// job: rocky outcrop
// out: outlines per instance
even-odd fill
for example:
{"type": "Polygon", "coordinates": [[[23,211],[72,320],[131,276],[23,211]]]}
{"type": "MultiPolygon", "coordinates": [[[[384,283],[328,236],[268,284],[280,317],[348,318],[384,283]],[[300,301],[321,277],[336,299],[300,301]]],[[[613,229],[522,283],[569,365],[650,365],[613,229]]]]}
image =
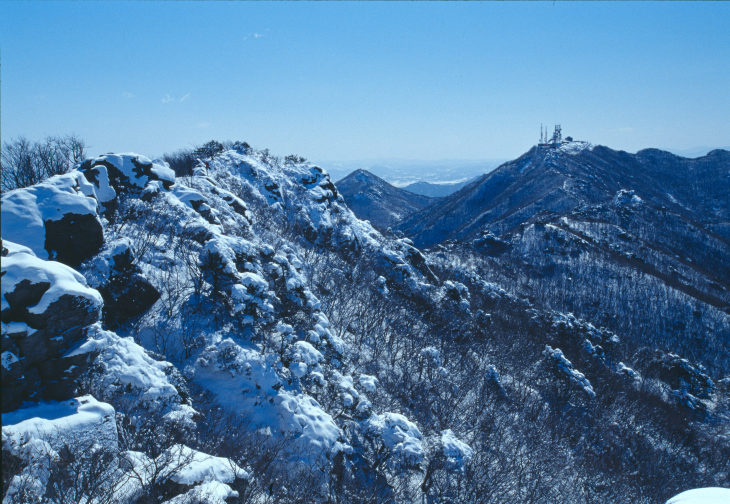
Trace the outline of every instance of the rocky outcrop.
{"type": "Polygon", "coordinates": [[[38,258],[55,260],[74,267],[99,252],[103,243],[103,229],[97,211],[97,198],[93,186],[89,184],[81,173],[74,171],[66,174],[52,177],[40,184],[7,192],[2,197],[2,238],[20,244],[31,249],[38,258]]]}
{"type": "Polygon", "coordinates": [[[50,258],[71,266],[77,266],[85,259],[100,249],[103,244],[103,234],[98,220],[95,216],[88,214],[82,215],[67,213],[60,220],[54,221],[49,220],[45,222],[46,239],[45,246],[50,258]]]}
{"type": "Polygon", "coordinates": [[[677,355],[659,350],[642,349],[639,353],[641,365],[645,366],[644,373],[647,378],[659,379],[669,387],[674,398],[681,404],[693,410],[704,410],[707,406],[701,401],[711,399],[716,386],[701,365],[696,365],[677,355]]]}
{"type": "MultiPolygon", "coordinates": [[[[99,189],[103,190],[110,186],[117,192],[144,189],[150,182],[159,181],[165,189],[169,190],[175,182],[174,171],[161,161],[153,161],[143,156],[130,153],[128,154],[110,154],[93,159],[87,159],[78,169],[99,189]]],[[[112,198],[105,198],[106,202],[112,198]]]]}
{"type": "Polygon", "coordinates": [[[105,255],[109,266],[108,275],[108,281],[97,288],[104,299],[103,318],[104,323],[108,325],[118,325],[133,317],[144,313],[160,298],[160,294],[142,274],[141,270],[134,264],[134,255],[130,243],[125,241],[110,249],[105,255]]]}
{"type": "Polygon", "coordinates": [[[64,399],[72,395],[75,388],[75,380],[95,356],[91,353],[65,358],[64,354],[85,337],[85,328],[99,320],[102,306],[102,297],[98,292],[88,287],[84,278],[71,268],[62,264],[39,259],[29,249],[3,240],[2,253],[2,412],[10,411],[18,406],[25,400],[64,399]]]}

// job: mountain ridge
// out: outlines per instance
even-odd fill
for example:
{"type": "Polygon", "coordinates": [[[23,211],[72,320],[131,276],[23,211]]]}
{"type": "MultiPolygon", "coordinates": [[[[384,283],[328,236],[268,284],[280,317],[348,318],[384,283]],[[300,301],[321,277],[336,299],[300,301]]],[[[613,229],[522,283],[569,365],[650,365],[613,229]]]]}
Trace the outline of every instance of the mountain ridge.
{"type": "Polygon", "coordinates": [[[434,203],[436,199],[393,186],[381,178],[363,169],[359,169],[336,183],[337,188],[344,197],[349,208],[361,219],[370,221],[376,229],[383,231],[399,222],[407,216],[434,203]]]}
{"type": "MultiPolygon", "coordinates": [[[[630,185],[636,186],[634,175],[627,170],[627,163],[633,170],[652,166],[651,159],[658,157],[675,162],[684,158],[686,164],[696,165],[715,158],[727,165],[730,152],[717,149],[703,157],[691,160],[656,149],[645,149],[632,155],[623,151],[614,151],[606,147],[574,142],[558,149],[534,147],[517,159],[504,164],[443,200],[439,212],[418,212],[409,217],[397,227],[413,239],[417,246],[429,246],[435,244],[441,235],[446,239],[453,239],[465,235],[476,236],[480,226],[488,222],[494,227],[497,214],[499,214],[499,232],[506,232],[525,218],[508,218],[520,209],[524,215],[532,215],[528,208],[530,201],[544,200],[547,196],[554,200],[551,204],[555,210],[566,210],[569,206],[578,204],[578,198],[572,198],[565,184],[576,183],[568,179],[579,177],[578,183],[588,185],[587,199],[595,202],[606,199],[621,188],[619,183],[606,176],[607,164],[600,156],[608,154],[624,171],[624,180],[630,185]],[[593,178],[596,184],[604,184],[606,190],[598,194],[591,190],[590,183],[586,178],[593,178]],[[588,160],[600,177],[600,181],[587,170],[580,168],[588,160]],[[472,208],[466,220],[458,211],[460,206],[472,208]],[[566,162],[570,161],[561,174],[555,155],[566,162]],[[505,200],[507,194],[512,200],[522,197],[526,198],[519,205],[505,200]],[[528,185],[536,177],[541,177],[539,184],[528,185]],[[533,190],[533,194],[523,194],[526,187],[533,190]],[[428,232],[429,226],[435,226],[435,232],[428,232]],[[500,206],[504,208],[503,214],[499,212],[500,206]],[[591,155],[596,150],[599,156],[591,155]],[[558,177],[548,177],[551,173],[558,177]],[[555,206],[562,202],[563,207],[555,206]]],[[[661,198],[663,204],[670,208],[679,206],[671,199],[675,195],[661,198]]],[[[721,197],[729,196],[726,190],[713,200],[721,206],[721,197]]],[[[674,189],[682,191],[684,186],[677,184],[674,189]]],[[[641,187],[629,187],[636,190],[641,187]]]]}

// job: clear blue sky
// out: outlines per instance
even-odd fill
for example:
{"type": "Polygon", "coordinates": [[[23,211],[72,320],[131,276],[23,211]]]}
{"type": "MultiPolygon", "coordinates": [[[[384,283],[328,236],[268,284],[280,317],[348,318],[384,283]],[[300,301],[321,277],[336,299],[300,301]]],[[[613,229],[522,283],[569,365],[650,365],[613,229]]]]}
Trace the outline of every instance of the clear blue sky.
{"type": "Polygon", "coordinates": [[[313,160],[350,160],[367,158],[462,159],[514,158],[538,141],[540,123],[562,123],[564,134],[630,152],[647,147],[684,149],[702,145],[724,147],[730,144],[730,2],[669,2],[372,3],[124,2],[0,2],[1,112],[2,140],[76,132],[92,146],[90,154],[128,150],[152,156],[212,139],[244,140],[280,155],[297,153],[313,160]]]}

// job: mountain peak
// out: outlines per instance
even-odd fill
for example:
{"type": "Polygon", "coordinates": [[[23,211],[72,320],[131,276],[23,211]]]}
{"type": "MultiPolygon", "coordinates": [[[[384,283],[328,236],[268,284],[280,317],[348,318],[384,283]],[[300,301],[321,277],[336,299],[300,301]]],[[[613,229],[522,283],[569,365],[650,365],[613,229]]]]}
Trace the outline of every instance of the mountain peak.
{"type": "Polygon", "coordinates": [[[445,239],[473,239],[487,227],[494,232],[505,233],[528,221],[541,210],[564,214],[581,207],[599,205],[612,200],[617,191],[623,189],[639,191],[642,198],[661,208],[670,208],[693,218],[700,214],[716,215],[726,209],[727,184],[724,180],[730,160],[722,151],[712,151],[712,163],[709,156],[695,159],[682,158],[668,152],[655,149],[646,149],[633,154],[586,142],[573,141],[555,145],[537,145],[513,161],[504,164],[461,191],[445,198],[436,208],[414,214],[397,226],[420,247],[431,246],[445,239]]]}
{"type": "Polygon", "coordinates": [[[337,188],[344,197],[348,206],[359,218],[370,221],[376,229],[383,230],[395,225],[409,215],[431,204],[435,199],[395,187],[379,177],[363,169],[358,169],[337,183],[337,188]]]}

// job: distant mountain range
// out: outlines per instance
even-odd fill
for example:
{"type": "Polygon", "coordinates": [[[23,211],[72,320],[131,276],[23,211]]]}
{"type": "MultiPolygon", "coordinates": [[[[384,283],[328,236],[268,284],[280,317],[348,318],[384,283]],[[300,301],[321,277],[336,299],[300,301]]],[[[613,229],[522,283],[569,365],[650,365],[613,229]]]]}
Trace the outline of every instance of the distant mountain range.
{"type": "Polygon", "coordinates": [[[398,223],[408,216],[435,202],[433,198],[395,187],[384,180],[365,170],[359,169],[336,183],[338,190],[344,197],[349,207],[360,219],[369,220],[375,228],[382,231],[398,223]]]}
{"type": "Polygon", "coordinates": [[[435,160],[374,159],[358,161],[346,162],[332,161],[319,163],[330,175],[333,181],[340,180],[358,169],[363,169],[383,179],[394,186],[405,187],[416,182],[443,183],[462,183],[489,172],[507,160],[503,159],[471,160],[435,160]]]}
{"type": "MultiPolygon", "coordinates": [[[[663,149],[665,150],[679,156],[689,158],[694,158],[701,157],[706,155],[710,152],[719,148],[712,147],[701,146],[685,149],[671,149],[673,148],[663,149]]],[[[719,149],[730,151],[730,146],[726,146],[719,149]]]]}
{"type": "Polygon", "coordinates": [[[474,179],[460,182],[450,183],[415,182],[402,188],[411,192],[431,197],[442,197],[450,195],[463,187],[474,179]]]}

